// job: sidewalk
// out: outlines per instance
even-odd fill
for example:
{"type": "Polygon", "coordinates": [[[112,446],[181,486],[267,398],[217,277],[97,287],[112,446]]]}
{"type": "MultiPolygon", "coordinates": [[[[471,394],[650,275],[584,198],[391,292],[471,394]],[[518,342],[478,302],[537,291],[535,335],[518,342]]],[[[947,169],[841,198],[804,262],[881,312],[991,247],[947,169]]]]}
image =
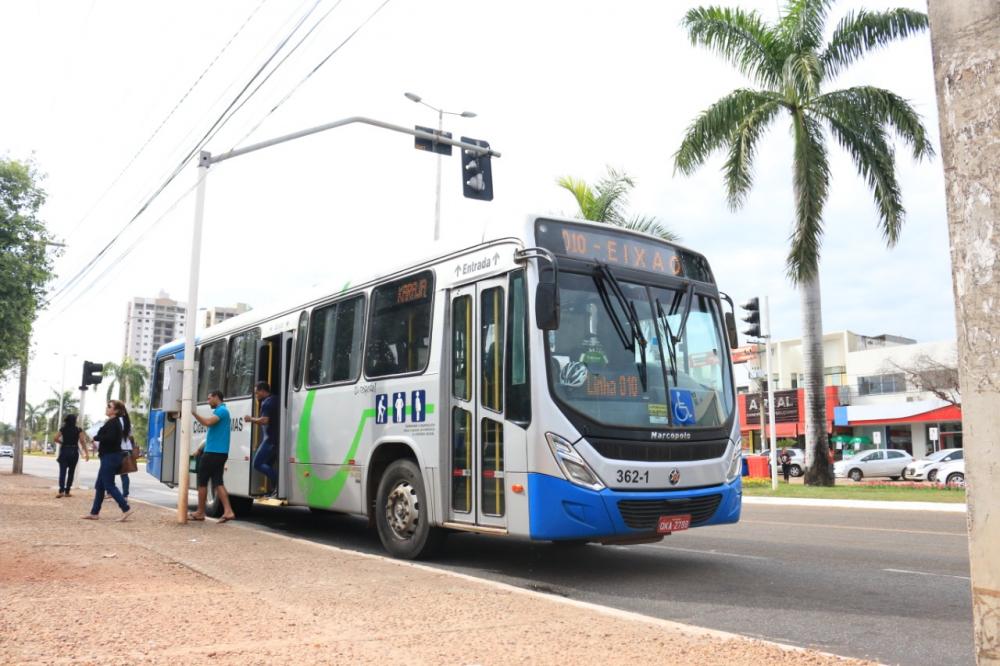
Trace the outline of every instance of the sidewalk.
{"type": "Polygon", "coordinates": [[[68,499],[55,499],[50,480],[4,474],[0,475],[0,663],[145,664],[286,664],[290,663],[533,664],[828,664],[861,663],[611,610],[406,563],[292,539],[242,526],[239,522],[176,524],[174,512],[137,502],[138,511],[128,522],[119,523],[117,505],[105,503],[99,522],[79,520],[89,509],[91,494],[81,490],[68,499]]]}

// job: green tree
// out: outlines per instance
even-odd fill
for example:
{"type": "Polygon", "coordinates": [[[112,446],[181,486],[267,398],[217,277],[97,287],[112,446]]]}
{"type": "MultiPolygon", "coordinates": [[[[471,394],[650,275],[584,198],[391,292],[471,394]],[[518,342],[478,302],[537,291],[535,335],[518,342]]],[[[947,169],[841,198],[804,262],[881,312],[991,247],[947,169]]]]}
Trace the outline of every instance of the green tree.
{"type": "Polygon", "coordinates": [[[0,422],[0,442],[7,444],[13,443],[16,433],[16,428],[11,424],[0,422]]]}
{"type": "Polygon", "coordinates": [[[0,158],[0,304],[0,332],[0,382],[10,370],[26,361],[28,356],[32,323],[44,299],[46,286],[53,276],[51,255],[45,250],[51,239],[37,214],[46,197],[45,193],[38,185],[40,177],[32,163],[0,158]]]}
{"type": "Polygon", "coordinates": [[[25,407],[25,428],[29,438],[33,441],[42,439],[45,431],[45,405],[42,403],[35,405],[26,402],[25,407]]]}
{"type": "Polygon", "coordinates": [[[129,357],[125,357],[119,365],[111,361],[103,363],[103,377],[112,379],[107,391],[107,400],[111,400],[113,391],[117,385],[118,391],[117,399],[135,405],[140,403],[149,374],[146,368],[137,364],[129,357]]]}
{"type": "Polygon", "coordinates": [[[52,390],[53,397],[46,400],[43,406],[45,415],[48,419],[48,427],[50,431],[56,431],[63,425],[59,422],[60,406],[61,402],[61,413],[64,416],[77,410],[79,405],[78,399],[74,397],[74,391],[64,391],[61,395],[57,390],[52,390]]]}
{"type": "Polygon", "coordinates": [[[584,181],[567,176],[557,179],[557,185],[573,194],[579,209],[576,216],[586,220],[605,223],[644,233],[669,241],[679,240],[678,236],[668,229],[654,217],[646,216],[629,216],[625,210],[629,193],[635,186],[635,180],[627,174],[608,167],[608,173],[594,187],[584,181]]]}
{"type": "Polygon", "coordinates": [[[821,303],[818,267],[823,230],[823,210],[828,196],[830,173],[827,152],[827,131],[850,156],[872,193],[884,242],[891,248],[897,242],[905,214],[896,175],[892,134],[910,146],[914,160],[934,155],[920,117],[906,100],[885,89],[867,86],[825,91],[831,80],[867,53],[928,28],[927,15],[907,9],[849,12],[834,28],[828,43],[823,41],[831,0],[788,0],[776,24],[765,23],[757,13],[734,8],[702,7],[689,11],[682,22],[693,44],[717,52],[757,86],[734,90],[701,113],[689,127],[675,157],[675,170],[689,176],[718,150],[727,153],[723,171],[727,202],[733,211],[742,206],[753,184],[753,159],[764,132],[781,114],[789,118],[793,143],[792,165],[795,213],[786,273],[800,291],[803,363],[805,372],[807,484],[833,485],[832,467],[828,464],[823,369],[821,303]]]}

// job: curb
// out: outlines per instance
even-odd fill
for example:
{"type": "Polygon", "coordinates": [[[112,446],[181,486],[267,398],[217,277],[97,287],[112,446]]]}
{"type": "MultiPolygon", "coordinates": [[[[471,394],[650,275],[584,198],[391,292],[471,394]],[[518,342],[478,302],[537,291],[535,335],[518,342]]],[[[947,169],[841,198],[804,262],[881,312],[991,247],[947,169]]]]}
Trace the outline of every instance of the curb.
{"type": "Polygon", "coordinates": [[[935,502],[915,502],[893,501],[796,498],[784,498],[758,497],[743,495],[742,502],[748,504],[843,508],[858,509],[870,509],[908,511],[933,511],[955,513],[967,513],[967,504],[935,502]]]}

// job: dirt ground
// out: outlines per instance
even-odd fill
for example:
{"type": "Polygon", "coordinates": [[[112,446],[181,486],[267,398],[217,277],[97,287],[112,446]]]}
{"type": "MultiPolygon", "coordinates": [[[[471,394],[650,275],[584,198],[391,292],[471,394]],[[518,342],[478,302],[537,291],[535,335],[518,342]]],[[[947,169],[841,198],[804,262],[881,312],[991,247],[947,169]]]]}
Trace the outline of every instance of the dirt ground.
{"type": "Polygon", "coordinates": [[[0,475],[0,664],[237,664],[336,663],[481,664],[718,664],[728,666],[770,664],[858,664],[863,663],[594,608],[385,559],[294,540],[233,523],[175,523],[174,513],[144,503],[127,523],[117,522],[118,508],[107,502],[98,522],[79,519],[89,509],[90,493],[79,489],[71,498],[57,500],[51,482],[33,476],[0,475]]]}

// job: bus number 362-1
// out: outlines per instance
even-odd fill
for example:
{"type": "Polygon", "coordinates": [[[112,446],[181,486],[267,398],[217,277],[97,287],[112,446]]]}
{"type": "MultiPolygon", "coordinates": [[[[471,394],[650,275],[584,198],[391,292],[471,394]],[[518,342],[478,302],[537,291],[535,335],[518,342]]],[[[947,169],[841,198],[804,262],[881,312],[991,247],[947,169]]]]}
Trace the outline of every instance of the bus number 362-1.
{"type": "Polygon", "coordinates": [[[640,472],[639,470],[625,470],[619,469],[617,472],[617,483],[648,483],[649,479],[649,470],[640,472]]]}

